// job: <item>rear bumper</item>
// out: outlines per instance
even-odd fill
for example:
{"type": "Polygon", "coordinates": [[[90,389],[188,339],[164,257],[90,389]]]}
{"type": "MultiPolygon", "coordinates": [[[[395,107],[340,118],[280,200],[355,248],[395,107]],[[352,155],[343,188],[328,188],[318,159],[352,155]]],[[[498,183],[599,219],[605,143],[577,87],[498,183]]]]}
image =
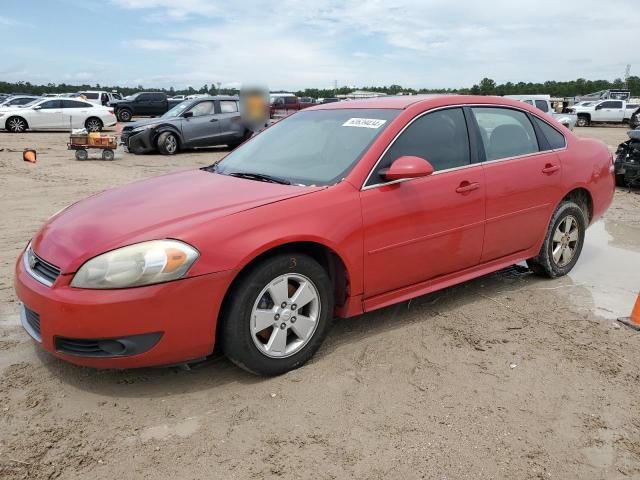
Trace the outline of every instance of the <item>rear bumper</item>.
{"type": "Polygon", "coordinates": [[[88,290],[69,287],[72,275],[60,275],[51,288],[37,281],[25,270],[21,255],[16,264],[14,285],[17,295],[24,306],[21,310],[23,326],[40,346],[54,355],[75,364],[103,368],[132,368],[175,364],[208,356],[213,351],[217,319],[220,306],[232,276],[230,271],[199,276],[151,286],[116,290],[88,290]]]}

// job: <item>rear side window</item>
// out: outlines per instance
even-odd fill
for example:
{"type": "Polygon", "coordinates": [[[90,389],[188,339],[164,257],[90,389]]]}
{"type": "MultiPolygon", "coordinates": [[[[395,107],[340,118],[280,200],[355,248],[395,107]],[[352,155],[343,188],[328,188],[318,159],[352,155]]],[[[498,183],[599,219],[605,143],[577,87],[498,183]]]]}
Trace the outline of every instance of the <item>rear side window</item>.
{"type": "Polygon", "coordinates": [[[98,93],[97,93],[86,92],[81,94],[85,96],[85,98],[90,99],[98,99],[98,93]]]}
{"type": "Polygon", "coordinates": [[[610,108],[615,109],[615,108],[619,109],[622,108],[622,101],[605,101],[599,106],[602,108],[610,108]]]}
{"type": "Polygon", "coordinates": [[[548,112],[549,111],[548,104],[546,101],[542,100],[535,100],[535,107],[544,112],[548,112]]]}
{"type": "Polygon", "coordinates": [[[62,108],[86,108],[93,107],[93,105],[85,102],[73,100],[62,100],[62,108]]]}
{"type": "Polygon", "coordinates": [[[502,108],[490,108],[474,107],[472,110],[478,124],[484,147],[487,161],[495,160],[531,154],[539,151],[537,139],[533,127],[526,114],[517,110],[502,108]]]}
{"type": "Polygon", "coordinates": [[[221,113],[233,113],[238,112],[238,106],[236,101],[220,101],[220,109],[221,113]]]}
{"type": "Polygon", "coordinates": [[[155,101],[163,101],[164,99],[165,98],[163,93],[154,93],[150,94],[150,100],[155,101]]]}
{"type": "Polygon", "coordinates": [[[284,97],[285,104],[295,104],[296,102],[296,97],[284,97]]]}
{"type": "Polygon", "coordinates": [[[51,101],[47,101],[40,104],[41,109],[54,109],[61,108],[61,101],[59,100],[49,100],[51,101]]]}
{"type": "Polygon", "coordinates": [[[564,136],[554,128],[542,120],[536,117],[533,117],[536,124],[546,139],[549,145],[550,149],[554,150],[564,148],[566,144],[564,136]]]}
{"type": "Polygon", "coordinates": [[[404,156],[417,156],[430,162],[435,171],[444,170],[471,164],[468,133],[462,108],[453,108],[429,113],[417,119],[407,127],[386,152],[378,166],[376,175],[371,177],[370,184],[379,183],[379,175],[382,169],[388,168],[397,158],[404,156]]]}

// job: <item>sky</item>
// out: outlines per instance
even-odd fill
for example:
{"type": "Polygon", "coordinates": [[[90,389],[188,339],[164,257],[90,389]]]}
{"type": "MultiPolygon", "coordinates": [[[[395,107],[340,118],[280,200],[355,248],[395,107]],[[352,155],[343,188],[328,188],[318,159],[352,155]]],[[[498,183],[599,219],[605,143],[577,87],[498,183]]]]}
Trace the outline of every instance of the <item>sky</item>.
{"type": "Polygon", "coordinates": [[[242,84],[265,85],[274,91],[332,87],[399,84],[406,87],[449,88],[469,87],[486,77],[502,82],[589,79],[613,79],[623,77],[626,64],[632,64],[632,74],[640,75],[640,54],[636,11],[639,0],[365,0],[260,1],[174,0],[0,0],[0,38],[4,39],[0,62],[0,81],[27,81],[38,84],[59,83],[186,88],[216,83],[235,88],[242,84]]]}

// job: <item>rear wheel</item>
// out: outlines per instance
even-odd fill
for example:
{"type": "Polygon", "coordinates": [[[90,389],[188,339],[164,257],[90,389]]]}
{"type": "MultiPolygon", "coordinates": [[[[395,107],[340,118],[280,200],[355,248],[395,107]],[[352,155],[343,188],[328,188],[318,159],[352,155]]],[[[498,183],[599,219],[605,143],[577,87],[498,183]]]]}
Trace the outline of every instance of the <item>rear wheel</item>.
{"type": "Polygon", "coordinates": [[[578,117],[576,124],[577,127],[585,127],[589,126],[590,122],[590,120],[588,116],[584,116],[584,115],[578,117]]]}
{"type": "Polygon", "coordinates": [[[124,122],[129,122],[132,118],[132,113],[130,110],[124,109],[119,109],[117,113],[117,117],[119,121],[124,122]]]}
{"type": "Polygon", "coordinates": [[[85,126],[88,132],[97,132],[101,131],[103,127],[103,122],[98,118],[92,117],[88,119],[87,119],[85,123],[85,126]]]}
{"type": "Polygon", "coordinates": [[[299,367],[309,360],[321,344],[329,330],[333,319],[333,294],[330,280],[325,270],[312,258],[302,254],[293,253],[278,255],[263,261],[248,272],[231,293],[230,300],[222,317],[221,339],[224,353],[236,364],[246,370],[259,375],[278,375],[299,367]]]}
{"type": "Polygon", "coordinates": [[[114,151],[110,149],[104,149],[102,153],[102,159],[106,161],[112,161],[114,158],[114,151]]]}
{"type": "Polygon", "coordinates": [[[551,278],[555,278],[569,273],[577,261],[582,250],[587,222],[584,211],[579,205],[570,201],[564,201],[558,207],[553,215],[539,255],[526,261],[528,265],[534,273],[551,278]]]}
{"type": "Polygon", "coordinates": [[[10,117],[6,122],[5,127],[9,132],[16,133],[22,133],[26,131],[28,127],[27,122],[23,118],[19,117],[10,117]]]}

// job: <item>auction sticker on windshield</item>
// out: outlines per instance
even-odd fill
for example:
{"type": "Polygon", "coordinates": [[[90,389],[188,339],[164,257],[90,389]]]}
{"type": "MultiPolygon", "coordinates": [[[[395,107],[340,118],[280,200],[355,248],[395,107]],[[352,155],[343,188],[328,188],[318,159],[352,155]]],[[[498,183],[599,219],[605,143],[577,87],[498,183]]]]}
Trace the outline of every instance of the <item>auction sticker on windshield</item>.
{"type": "Polygon", "coordinates": [[[351,118],[345,122],[342,126],[356,127],[365,128],[371,128],[376,129],[380,127],[387,122],[384,120],[378,119],[356,118],[351,118]]]}

